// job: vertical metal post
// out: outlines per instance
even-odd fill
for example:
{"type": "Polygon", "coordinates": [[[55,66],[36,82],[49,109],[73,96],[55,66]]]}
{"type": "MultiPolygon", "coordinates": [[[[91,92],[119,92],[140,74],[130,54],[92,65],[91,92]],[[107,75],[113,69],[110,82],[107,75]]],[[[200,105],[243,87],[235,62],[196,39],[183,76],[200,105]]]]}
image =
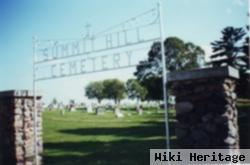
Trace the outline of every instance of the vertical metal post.
{"type": "Polygon", "coordinates": [[[34,143],[35,159],[35,165],[39,165],[38,151],[37,144],[37,112],[36,95],[36,84],[35,80],[36,76],[36,67],[35,69],[36,55],[37,39],[36,37],[33,37],[33,97],[34,119],[34,143]]]}
{"type": "MultiPolygon", "coordinates": [[[[248,24],[249,28],[248,26],[249,29],[247,29],[248,31],[247,32],[248,38],[250,34],[249,30],[250,32],[250,1],[248,0],[248,13],[247,14],[248,24]]],[[[248,42],[248,52],[249,64],[248,68],[250,73],[250,42],[248,42]]]]}
{"type": "Polygon", "coordinates": [[[165,116],[165,120],[166,138],[166,148],[169,149],[170,149],[170,143],[169,126],[168,110],[167,88],[167,79],[166,62],[165,53],[164,42],[165,38],[164,25],[162,2],[162,0],[159,0],[158,3],[158,10],[159,14],[160,24],[161,45],[161,50],[162,64],[162,68],[163,86],[163,94],[164,100],[163,98],[164,104],[165,116]]]}

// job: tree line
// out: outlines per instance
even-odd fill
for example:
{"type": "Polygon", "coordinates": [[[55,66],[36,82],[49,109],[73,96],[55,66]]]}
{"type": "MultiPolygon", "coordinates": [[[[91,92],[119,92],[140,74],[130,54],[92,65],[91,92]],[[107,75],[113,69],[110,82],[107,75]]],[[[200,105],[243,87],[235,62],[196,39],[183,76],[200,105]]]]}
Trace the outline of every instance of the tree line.
{"type": "MultiPolygon", "coordinates": [[[[246,28],[240,27],[228,27],[224,28],[221,32],[221,38],[211,43],[213,53],[210,58],[211,58],[211,62],[205,63],[205,53],[203,49],[199,46],[191,42],[186,42],[181,39],[177,37],[170,37],[165,40],[164,45],[165,46],[166,68],[169,72],[178,71],[190,70],[194,69],[198,69],[202,67],[215,67],[230,66],[235,68],[239,70],[240,74],[240,79],[239,79],[236,91],[239,97],[246,98],[250,98],[250,66],[249,43],[249,27],[247,26],[246,28]]],[[[161,51],[160,42],[155,42],[151,47],[149,51],[147,60],[142,61],[137,65],[135,75],[142,86],[146,88],[148,92],[146,99],[153,100],[162,100],[163,96],[162,93],[162,66],[161,51]]],[[[169,91],[171,94],[171,84],[169,84],[169,91]]]]}
{"type": "Polygon", "coordinates": [[[131,99],[136,99],[139,103],[139,101],[144,100],[147,94],[147,89],[140,84],[138,80],[134,79],[130,79],[125,83],[117,79],[105,79],[107,80],[91,82],[87,85],[85,89],[85,95],[90,99],[96,99],[100,105],[103,99],[113,100],[116,105],[118,105],[122,99],[126,96],[131,99]]]}
{"type": "MultiPolygon", "coordinates": [[[[224,28],[221,32],[221,38],[211,43],[213,53],[211,56],[211,62],[205,64],[205,52],[201,47],[191,42],[186,42],[177,37],[169,37],[164,41],[166,61],[166,69],[170,72],[197,69],[203,67],[212,67],[231,66],[239,70],[240,74],[240,78],[237,89],[237,94],[241,97],[246,97],[250,98],[249,89],[250,91],[250,76],[249,37],[249,26],[245,28],[239,27],[240,28],[230,27],[224,28]]],[[[140,100],[162,100],[163,96],[162,87],[162,63],[160,42],[154,42],[148,53],[148,56],[146,60],[140,61],[136,68],[135,75],[136,79],[131,79],[124,83],[116,79],[110,79],[102,81],[91,82],[86,88],[86,96],[91,99],[94,98],[100,102],[104,99],[111,99],[117,104],[125,97],[125,93],[129,98],[140,100]]],[[[170,93],[171,91],[171,85],[170,87],[170,93]]]]}

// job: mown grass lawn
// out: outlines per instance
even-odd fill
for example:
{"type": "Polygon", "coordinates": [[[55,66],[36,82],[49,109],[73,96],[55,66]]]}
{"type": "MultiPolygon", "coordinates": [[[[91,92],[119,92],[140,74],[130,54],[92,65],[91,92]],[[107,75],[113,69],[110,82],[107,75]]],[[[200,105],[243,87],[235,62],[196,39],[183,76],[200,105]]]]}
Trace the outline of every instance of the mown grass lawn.
{"type": "Polygon", "coordinates": [[[44,164],[47,165],[113,165],[130,165],[149,164],[149,148],[165,148],[165,136],[164,111],[148,110],[141,117],[132,111],[125,111],[125,117],[121,119],[116,118],[112,112],[106,112],[103,116],[98,116],[94,114],[89,114],[80,111],[76,112],[67,112],[63,117],[59,111],[49,112],[47,111],[43,113],[43,124],[44,154],[44,164]]]}
{"type": "MultiPolygon", "coordinates": [[[[44,164],[47,165],[126,165],[134,165],[149,164],[149,148],[165,148],[165,134],[164,111],[148,110],[141,116],[137,115],[137,113],[133,111],[125,111],[125,117],[121,119],[116,118],[110,110],[100,117],[94,114],[88,114],[82,111],[74,112],[66,112],[64,116],[58,111],[49,112],[45,111],[43,114],[43,125],[44,155],[44,164]]],[[[249,148],[249,139],[250,103],[239,103],[238,106],[240,116],[239,121],[241,141],[241,148],[249,148]]],[[[175,119],[173,110],[170,110],[170,133],[174,136],[174,127],[175,119]]],[[[175,137],[171,136],[171,147],[175,148],[176,144],[175,137]]]]}

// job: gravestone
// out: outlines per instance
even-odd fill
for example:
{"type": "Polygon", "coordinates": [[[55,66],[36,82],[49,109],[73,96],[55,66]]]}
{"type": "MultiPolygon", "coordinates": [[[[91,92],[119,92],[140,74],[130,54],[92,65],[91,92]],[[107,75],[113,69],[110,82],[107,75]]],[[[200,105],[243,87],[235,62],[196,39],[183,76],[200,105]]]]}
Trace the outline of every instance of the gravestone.
{"type": "Polygon", "coordinates": [[[87,113],[93,113],[93,111],[92,104],[88,103],[90,104],[87,104],[87,113]]]}
{"type": "Polygon", "coordinates": [[[115,116],[118,118],[123,118],[124,116],[124,114],[122,112],[119,107],[115,107],[114,113],[115,111],[115,116]]]}
{"type": "Polygon", "coordinates": [[[105,109],[105,108],[100,105],[97,105],[95,111],[96,109],[96,115],[104,115],[105,111],[104,113],[105,109]]]}
{"type": "Polygon", "coordinates": [[[136,109],[136,110],[138,114],[138,115],[142,115],[143,114],[143,110],[141,106],[142,105],[137,104],[136,109]]]}

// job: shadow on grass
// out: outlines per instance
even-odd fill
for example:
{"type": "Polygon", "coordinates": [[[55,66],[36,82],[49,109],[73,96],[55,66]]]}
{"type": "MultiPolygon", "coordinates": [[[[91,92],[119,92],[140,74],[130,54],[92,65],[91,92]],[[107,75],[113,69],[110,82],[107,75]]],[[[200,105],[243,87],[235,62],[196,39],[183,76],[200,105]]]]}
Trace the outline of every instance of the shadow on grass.
{"type": "MultiPolygon", "coordinates": [[[[55,151],[58,153],[65,153],[61,155],[54,155],[52,154],[44,155],[44,165],[80,165],[84,164],[89,165],[117,165],[115,164],[124,165],[130,165],[149,164],[149,149],[156,149],[165,148],[165,126],[164,122],[147,122],[140,126],[137,126],[121,128],[115,128],[111,127],[105,128],[92,128],[72,129],[62,130],[59,132],[66,134],[71,134],[85,136],[85,135],[96,136],[105,135],[120,136],[126,138],[122,140],[106,141],[91,141],[73,142],[69,141],[67,142],[63,142],[45,143],[44,146],[47,151],[51,152],[55,151]],[[136,138],[136,140],[127,140],[126,137],[136,138]],[[147,138],[153,138],[151,139],[145,139],[147,138]],[[71,154],[64,154],[69,153],[71,154]]],[[[172,140],[172,144],[174,144],[176,140],[172,140]]],[[[173,125],[171,124],[171,128],[172,132],[173,125]]]]}
{"type": "Polygon", "coordinates": [[[72,165],[80,165],[84,164],[88,165],[93,164],[110,165],[114,164],[125,165],[149,164],[149,148],[165,148],[165,141],[161,139],[159,140],[126,140],[107,142],[80,142],[46,143],[45,146],[48,149],[63,150],[67,150],[67,152],[79,153],[79,155],[73,155],[51,156],[45,156],[45,160],[44,164],[47,165],[72,165]],[[86,155],[81,156],[80,153],[89,153],[86,155]]]}
{"type": "MultiPolygon", "coordinates": [[[[149,137],[158,136],[164,136],[165,134],[165,126],[164,122],[147,122],[142,125],[142,126],[122,127],[121,128],[117,127],[104,127],[92,128],[88,128],[72,129],[60,130],[60,133],[69,134],[79,135],[84,136],[90,136],[109,135],[123,137],[145,138],[149,137]]],[[[172,123],[170,123],[170,128],[173,128],[172,123]]],[[[175,130],[171,130],[171,132],[173,131],[175,130]]]]}

